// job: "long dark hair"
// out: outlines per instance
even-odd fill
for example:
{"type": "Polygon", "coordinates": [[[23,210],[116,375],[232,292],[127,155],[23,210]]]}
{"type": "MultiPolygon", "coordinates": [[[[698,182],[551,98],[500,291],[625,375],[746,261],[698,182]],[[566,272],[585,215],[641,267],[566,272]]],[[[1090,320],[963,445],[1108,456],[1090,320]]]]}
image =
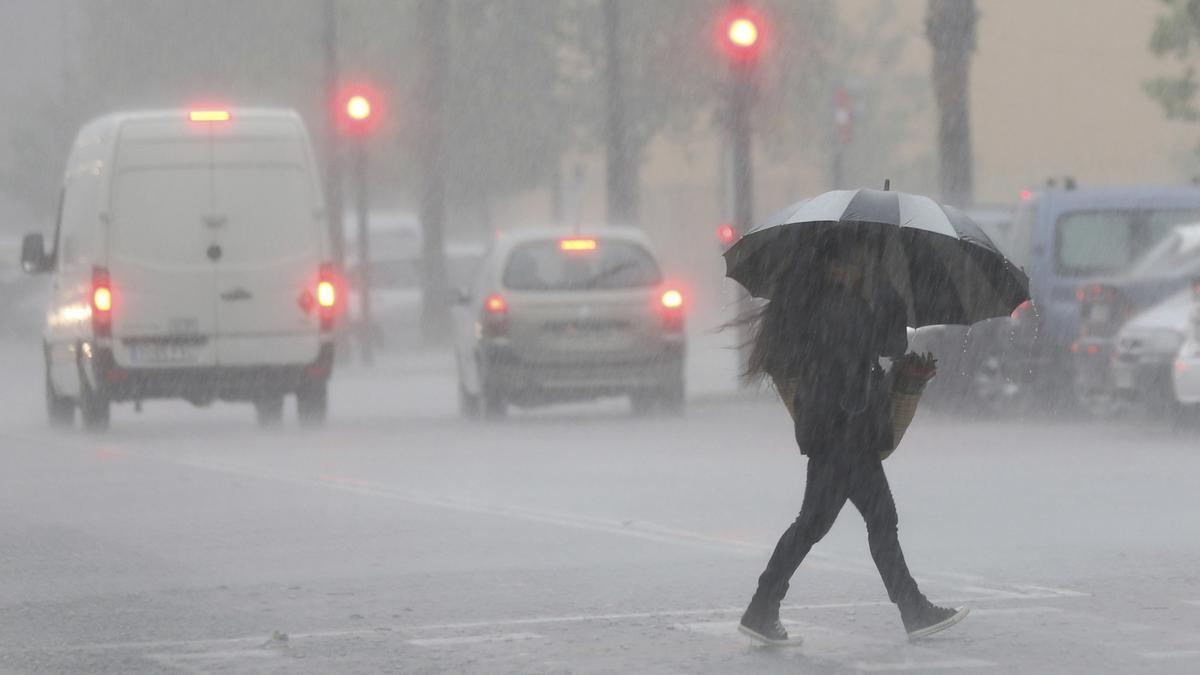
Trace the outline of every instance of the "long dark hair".
{"type": "Polygon", "coordinates": [[[806,357],[804,346],[797,342],[803,331],[803,320],[810,315],[812,303],[833,291],[833,284],[828,275],[829,264],[834,261],[844,259],[851,247],[863,244],[861,234],[839,228],[825,233],[811,246],[802,248],[792,264],[782,271],[772,287],[769,302],[736,322],[750,326],[750,352],[743,378],[749,383],[760,382],[769,376],[786,379],[799,375],[806,357]]]}

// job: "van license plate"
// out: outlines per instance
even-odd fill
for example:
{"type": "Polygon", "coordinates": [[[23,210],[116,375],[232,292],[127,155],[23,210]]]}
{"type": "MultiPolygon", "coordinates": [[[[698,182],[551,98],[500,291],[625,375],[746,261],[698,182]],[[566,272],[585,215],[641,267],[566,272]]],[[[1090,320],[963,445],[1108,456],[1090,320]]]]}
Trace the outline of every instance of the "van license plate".
{"type": "Polygon", "coordinates": [[[129,346],[131,362],[147,364],[152,363],[194,363],[197,359],[198,353],[196,345],[164,342],[160,343],[151,342],[131,345],[129,346]]]}

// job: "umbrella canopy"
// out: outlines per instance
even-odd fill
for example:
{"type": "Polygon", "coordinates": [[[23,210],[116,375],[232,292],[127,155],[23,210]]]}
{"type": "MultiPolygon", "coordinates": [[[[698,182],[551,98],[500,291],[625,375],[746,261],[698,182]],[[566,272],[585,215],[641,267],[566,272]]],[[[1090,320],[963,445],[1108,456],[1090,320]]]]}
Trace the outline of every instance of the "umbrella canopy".
{"type": "Polygon", "coordinates": [[[1011,263],[976,223],[958,209],[940,204],[926,197],[898,192],[863,189],[832,191],[787,207],[742,237],[724,254],[728,277],[735,279],[757,297],[770,298],[775,289],[794,275],[805,273],[822,263],[814,258],[822,238],[835,231],[852,231],[876,249],[875,263],[867,272],[868,279],[889,282],[906,302],[910,327],[941,324],[970,324],[990,318],[1009,315],[1017,306],[1029,299],[1028,279],[1024,272],[1011,263]]]}

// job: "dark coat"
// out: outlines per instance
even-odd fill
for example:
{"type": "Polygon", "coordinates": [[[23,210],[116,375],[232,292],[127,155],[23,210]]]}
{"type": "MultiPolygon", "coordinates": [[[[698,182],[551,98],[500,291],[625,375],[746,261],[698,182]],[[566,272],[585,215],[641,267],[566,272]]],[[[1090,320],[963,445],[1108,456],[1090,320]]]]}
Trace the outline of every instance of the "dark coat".
{"type": "Polygon", "coordinates": [[[890,285],[877,288],[870,304],[857,294],[835,292],[821,295],[804,304],[802,311],[788,313],[788,334],[795,336],[793,357],[776,365],[782,371],[771,375],[798,379],[794,402],[796,440],[802,452],[813,457],[850,449],[879,450],[891,447],[890,396],[888,382],[879,363],[880,357],[898,357],[907,350],[906,312],[903,302],[890,285]]]}

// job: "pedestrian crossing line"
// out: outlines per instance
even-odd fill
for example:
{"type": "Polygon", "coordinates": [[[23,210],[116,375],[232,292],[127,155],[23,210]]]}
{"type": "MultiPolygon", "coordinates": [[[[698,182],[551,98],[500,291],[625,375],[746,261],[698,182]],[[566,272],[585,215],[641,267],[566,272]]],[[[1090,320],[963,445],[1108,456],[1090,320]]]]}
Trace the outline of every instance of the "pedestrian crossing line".
{"type": "Polygon", "coordinates": [[[987,668],[998,667],[997,663],[985,660],[964,658],[965,659],[948,659],[936,661],[871,662],[853,662],[848,665],[854,669],[865,672],[892,672],[938,670],[962,670],[976,668],[987,668]]]}
{"type": "Polygon", "coordinates": [[[441,647],[458,646],[485,643],[498,643],[545,639],[544,635],[527,632],[489,634],[481,635],[415,639],[407,640],[408,644],[424,647],[441,647]]]}
{"type": "MultiPolygon", "coordinates": [[[[891,640],[839,630],[823,625],[790,620],[783,617],[782,622],[790,635],[800,635],[806,639],[802,649],[805,656],[838,663],[850,668],[867,672],[961,669],[996,667],[1000,664],[980,659],[954,656],[928,646],[913,645],[901,640],[891,640]],[[882,649],[889,653],[881,660],[855,660],[851,655],[863,647],[882,649]],[[903,660],[886,659],[892,652],[900,652],[903,660]]],[[[702,635],[742,641],[747,639],[737,633],[738,621],[701,621],[675,624],[675,628],[702,635]]]]}
{"type": "Polygon", "coordinates": [[[1200,658],[1200,649],[1183,649],[1179,650],[1155,651],[1143,652],[1139,654],[1142,658],[1150,660],[1163,660],[1186,659],[1200,658]]]}

